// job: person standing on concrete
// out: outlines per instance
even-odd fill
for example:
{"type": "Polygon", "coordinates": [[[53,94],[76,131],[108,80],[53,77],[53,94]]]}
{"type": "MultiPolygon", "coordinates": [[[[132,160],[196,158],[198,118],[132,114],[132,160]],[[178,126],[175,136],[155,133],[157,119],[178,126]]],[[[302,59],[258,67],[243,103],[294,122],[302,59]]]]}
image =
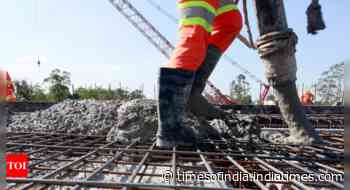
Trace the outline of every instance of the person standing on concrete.
{"type": "Polygon", "coordinates": [[[159,78],[158,107],[158,114],[159,124],[157,134],[157,146],[163,148],[171,148],[178,145],[183,146],[193,146],[196,142],[196,136],[193,130],[189,127],[184,126],[185,112],[187,108],[196,115],[201,115],[207,117],[219,117],[224,113],[209,103],[201,94],[205,87],[206,82],[215,67],[221,56],[239,34],[242,27],[242,17],[234,0],[178,0],[177,5],[181,13],[180,26],[180,39],[170,59],[169,64],[164,67],[160,68],[159,78]]]}

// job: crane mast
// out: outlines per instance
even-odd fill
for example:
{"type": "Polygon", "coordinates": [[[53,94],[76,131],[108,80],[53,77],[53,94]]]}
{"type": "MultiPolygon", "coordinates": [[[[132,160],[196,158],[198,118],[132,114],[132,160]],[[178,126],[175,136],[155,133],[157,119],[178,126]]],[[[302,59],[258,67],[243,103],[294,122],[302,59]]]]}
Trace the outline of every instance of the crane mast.
{"type": "Polygon", "coordinates": [[[152,43],[166,58],[170,58],[171,53],[175,47],[148,21],[128,0],[109,0],[112,5],[134,26],[142,35],[148,39],[148,41],[152,43]]]}

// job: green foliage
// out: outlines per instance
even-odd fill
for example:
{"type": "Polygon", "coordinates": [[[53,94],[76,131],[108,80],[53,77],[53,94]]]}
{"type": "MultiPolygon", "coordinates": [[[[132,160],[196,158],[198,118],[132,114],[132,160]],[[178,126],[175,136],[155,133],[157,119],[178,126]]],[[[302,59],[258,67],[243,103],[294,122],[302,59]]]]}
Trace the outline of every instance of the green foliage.
{"type": "Polygon", "coordinates": [[[26,81],[24,80],[20,80],[22,81],[14,81],[15,91],[15,95],[17,99],[17,101],[49,101],[49,99],[47,95],[45,94],[44,89],[41,88],[40,85],[36,84],[37,85],[30,84],[26,81]]]}
{"type": "Polygon", "coordinates": [[[142,90],[137,89],[135,90],[130,92],[128,96],[128,99],[140,99],[145,98],[145,97],[142,90]]]}
{"type": "Polygon", "coordinates": [[[65,71],[60,71],[59,69],[55,69],[50,73],[49,77],[48,77],[44,79],[44,83],[50,84],[49,85],[49,92],[50,98],[51,98],[55,101],[61,101],[69,97],[70,95],[69,87],[71,83],[70,78],[70,73],[65,71]]]}
{"type": "Polygon", "coordinates": [[[61,101],[65,99],[84,99],[107,100],[129,100],[136,99],[145,98],[143,91],[138,89],[131,91],[124,88],[111,89],[109,86],[109,88],[97,87],[98,86],[88,88],[80,87],[71,94],[69,90],[70,84],[71,86],[70,73],[63,71],[58,70],[60,69],[55,69],[50,73],[49,77],[44,79],[44,83],[48,85],[48,93],[38,84],[30,84],[24,80],[18,81],[14,81],[15,89],[15,94],[18,101],[61,101]]]}
{"type": "Polygon", "coordinates": [[[121,88],[117,88],[115,91],[115,95],[116,99],[125,100],[129,99],[128,96],[129,93],[128,90],[121,88]]]}
{"type": "Polygon", "coordinates": [[[34,91],[33,89],[33,85],[32,85],[26,82],[28,81],[23,80],[19,81],[13,81],[13,82],[15,89],[15,95],[17,99],[17,100],[22,101],[31,101],[33,96],[34,91]]]}
{"type": "Polygon", "coordinates": [[[141,90],[136,90],[129,92],[127,89],[119,88],[113,90],[110,88],[106,89],[101,87],[87,88],[79,87],[75,92],[79,98],[80,99],[87,99],[106,100],[129,100],[133,99],[146,98],[141,90]]]}
{"type": "Polygon", "coordinates": [[[86,88],[80,87],[75,92],[79,97],[81,99],[89,99],[104,100],[108,100],[113,99],[114,95],[114,92],[110,89],[105,89],[101,87],[90,88],[86,88]]]}
{"type": "Polygon", "coordinates": [[[246,79],[245,75],[241,74],[237,76],[236,80],[233,80],[231,83],[230,95],[233,99],[237,100],[242,104],[252,104],[252,99],[250,93],[250,85],[248,81],[246,81],[246,79]]]}
{"type": "Polygon", "coordinates": [[[339,102],[343,102],[344,100],[344,84],[345,66],[345,62],[341,62],[343,63],[336,64],[332,66],[326,71],[322,73],[316,85],[318,98],[318,102],[316,103],[319,103],[323,105],[334,105],[338,103],[339,102]]]}

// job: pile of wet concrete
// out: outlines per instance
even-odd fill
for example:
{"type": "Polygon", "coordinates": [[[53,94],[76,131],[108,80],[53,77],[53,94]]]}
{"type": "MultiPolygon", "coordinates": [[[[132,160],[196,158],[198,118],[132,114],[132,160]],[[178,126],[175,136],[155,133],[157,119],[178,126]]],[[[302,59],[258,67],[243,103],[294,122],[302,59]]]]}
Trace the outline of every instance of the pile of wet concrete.
{"type": "MultiPolygon", "coordinates": [[[[109,141],[119,141],[125,143],[129,143],[136,140],[143,142],[152,140],[155,136],[158,121],[157,114],[156,101],[147,99],[137,99],[128,102],[112,101],[80,100],[82,101],[69,100],[56,104],[47,109],[26,113],[14,113],[10,116],[7,129],[9,131],[22,131],[29,132],[33,131],[55,133],[68,133],[88,135],[105,135],[109,141]]],[[[220,119],[208,120],[196,117],[188,113],[186,120],[186,126],[192,127],[197,133],[200,138],[210,138],[219,139],[223,137],[233,137],[245,140],[257,139],[259,136],[259,131],[253,117],[248,115],[237,115],[225,121],[220,119]]]]}
{"type": "Polygon", "coordinates": [[[107,133],[111,128],[117,124],[117,112],[120,102],[112,101],[106,101],[84,100],[80,101],[69,100],[56,104],[46,109],[33,112],[19,113],[10,114],[7,131],[24,131],[28,132],[32,131],[47,132],[53,132],[68,133],[92,135],[102,135],[107,133]]]}

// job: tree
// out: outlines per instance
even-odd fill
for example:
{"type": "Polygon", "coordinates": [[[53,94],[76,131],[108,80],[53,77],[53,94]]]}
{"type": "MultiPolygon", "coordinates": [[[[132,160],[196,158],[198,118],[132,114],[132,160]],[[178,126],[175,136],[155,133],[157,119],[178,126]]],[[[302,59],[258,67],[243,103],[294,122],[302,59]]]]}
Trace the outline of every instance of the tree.
{"type": "Polygon", "coordinates": [[[129,95],[129,91],[126,89],[119,87],[121,88],[116,88],[118,89],[114,90],[115,96],[115,98],[120,100],[124,100],[128,99],[129,95]]]}
{"type": "Polygon", "coordinates": [[[343,63],[336,64],[332,66],[326,71],[322,73],[316,85],[318,96],[316,96],[320,99],[317,101],[324,105],[333,105],[339,102],[343,102],[344,92],[344,84],[345,66],[345,62],[341,62],[343,63]]]}
{"type": "Polygon", "coordinates": [[[34,91],[33,86],[28,83],[27,81],[23,80],[19,81],[15,81],[13,82],[15,89],[15,95],[17,99],[17,101],[31,101],[33,97],[34,93],[34,91]]]}
{"type": "Polygon", "coordinates": [[[34,84],[29,84],[27,81],[23,80],[19,81],[14,81],[15,90],[15,94],[17,99],[17,101],[48,101],[48,98],[43,89],[38,84],[32,85],[34,84]]]}
{"type": "Polygon", "coordinates": [[[58,69],[54,69],[50,74],[50,76],[44,79],[44,83],[50,84],[49,85],[49,96],[55,101],[61,101],[65,99],[70,96],[70,94],[69,87],[71,83],[70,78],[70,73],[65,71],[62,71],[58,69]]]}
{"type": "Polygon", "coordinates": [[[145,98],[145,97],[142,90],[136,89],[137,90],[133,90],[133,91],[129,93],[128,97],[130,100],[135,99],[141,99],[145,98]]]}
{"type": "Polygon", "coordinates": [[[143,91],[138,89],[131,91],[125,88],[121,87],[114,89],[110,87],[106,88],[98,86],[90,87],[88,88],[80,87],[73,91],[72,95],[69,90],[70,84],[71,86],[70,73],[63,71],[58,70],[60,69],[55,69],[50,73],[49,77],[44,79],[44,83],[48,84],[48,93],[45,93],[46,89],[45,91],[39,84],[31,84],[24,80],[20,81],[14,81],[15,89],[15,95],[19,101],[61,101],[65,99],[73,99],[77,100],[82,99],[109,100],[129,100],[136,99],[145,98],[143,91]]]}
{"type": "Polygon", "coordinates": [[[231,82],[230,96],[234,99],[239,101],[242,104],[250,104],[252,103],[252,99],[250,93],[250,86],[249,82],[246,81],[246,79],[245,75],[241,74],[239,74],[236,79],[231,82]]]}
{"type": "Polygon", "coordinates": [[[33,94],[32,101],[38,102],[49,101],[49,97],[48,96],[45,92],[43,88],[38,84],[34,84],[36,85],[33,85],[33,94]]]}
{"type": "Polygon", "coordinates": [[[122,88],[113,89],[109,88],[108,89],[101,87],[97,87],[91,88],[93,87],[87,88],[79,87],[75,92],[76,96],[80,99],[86,99],[107,100],[129,100],[143,98],[145,97],[142,91],[137,89],[130,92],[126,89],[122,88]]]}

